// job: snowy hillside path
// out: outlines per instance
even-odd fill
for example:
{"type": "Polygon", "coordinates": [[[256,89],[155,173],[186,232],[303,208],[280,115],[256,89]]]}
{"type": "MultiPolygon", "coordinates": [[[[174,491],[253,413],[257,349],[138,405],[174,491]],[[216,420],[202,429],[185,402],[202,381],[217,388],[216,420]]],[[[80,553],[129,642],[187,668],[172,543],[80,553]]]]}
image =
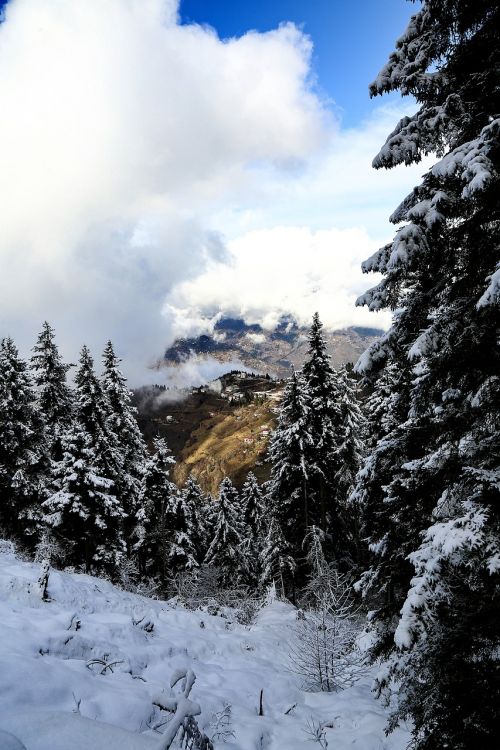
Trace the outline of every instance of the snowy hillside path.
{"type": "MultiPolygon", "coordinates": [[[[151,727],[170,717],[152,704],[157,694],[172,695],[168,685],[173,671],[180,668],[192,668],[197,678],[190,697],[201,705],[200,727],[214,740],[214,747],[229,750],[305,750],[314,746],[305,731],[309,721],[333,723],[333,728],[325,730],[330,749],[404,750],[410,735],[399,729],[387,739],[384,734],[385,708],[371,696],[369,675],[349,690],[336,694],[302,692],[295,676],[288,671],[288,644],[295,619],[294,607],[276,600],[261,610],[254,625],[248,627],[202,612],[193,612],[122,591],[106,581],[88,576],[51,571],[48,589],[51,601],[42,602],[36,586],[41,566],[20,561],[10,554],[0,554],[0,729],[18,736],[28,750],[156,750],[162,736],[151,727]],[[93,658],[118,663],[101,675],[102,666],[86,666],[93,658]],[[229,704],[230,719],[226,726],[218,717],[229,704]],[[262,688],[264,716],[258,716],[259,696],[262,688]]],[[[0,750],[8,746],[0,737],[0,750]]]]}

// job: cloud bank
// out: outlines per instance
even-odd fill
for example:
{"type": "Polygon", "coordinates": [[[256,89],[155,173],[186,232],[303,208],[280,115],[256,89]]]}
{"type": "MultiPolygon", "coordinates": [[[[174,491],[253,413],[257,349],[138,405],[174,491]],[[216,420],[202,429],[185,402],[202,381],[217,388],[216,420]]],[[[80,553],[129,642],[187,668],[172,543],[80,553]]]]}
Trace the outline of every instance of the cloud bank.
{"type": "Polygon", "coordinates": [[[382,184],[371,176],[369,160],[387,132],[385,114],[353,131],[343,132],[312,86],[311,41],[291,23],[267,33],[252,33],[222,42],[212,29],[179,24],[175,0],[9,0],[0,29],[0,140],[2,147],[0,174],[0,335],[12,334],[26,355],[44,318],[55,326],[64,355],[72,361],[84,340],[97,353],[111,337],[134,384],[145,381],[144,368],[158,357],[177,333],[186,331],[219,309],[244,314],[269,324],[281,310],[305,318],[317,307],[326,321],[342,325],[366,320],[351,302],[366,283],[359,273],[359,261],[372,251],[371,244],[386,231],[374,214],[386,216],[394,206],[392,195],[410,177],[389,177],[382,184]]]}
{"type": "Polygon", "coordinates": [[[160,315],[165,295],[177,282],[194,277],[210,262],[223,258],[226,249],[219,235],[208,226],[204,216],[224,205],[226,194],[253,180],[261,162],[277,172],[290,169],[320,146],[325,127],[325,110],[308,85],[311,42],[290,24],[266,34],[250,33],[241,38],[222,43],[210,29],[177,25],[177,3],[158,0],[44,0],[10,0],[0,30],[0,141],[2,145],[0,235],[0,325],[2,334],[11,333],[24,345],[30,342],[45,317],[55,325],[65,350],[74,357],[75,346],[84,340],[99,348],[110,335],[126,358],[142,365],[160,352],[169,334],[168,321],[160,315]]]}
{"type": "Polygon", "coordinates": [[[199,333],[215,321],[214,314],[217,310],[231,317],[243,317],[247,323],[258,323],[270,329],[274,328],[281,316],[292,312],[300,324],[309,325],[314,311],[319,310],[323,321],[329,328],[338,329],[352,325],[387,326],[390,318],[385,312],[376,315],[354,305],[355,299],[366,288],[367,280],[360,274],[360,264],[370,253],[373,243],[366,231],[361,229],[340,230],[336,229],[314,231],[307,227],[284,226],[252,231],[228,243],[228,253],[223,261],[211,261],[205,272],[196,278],[178,285],[169,296],[166,312],[174,318],[176,329],[183,333],[199,333]]]}

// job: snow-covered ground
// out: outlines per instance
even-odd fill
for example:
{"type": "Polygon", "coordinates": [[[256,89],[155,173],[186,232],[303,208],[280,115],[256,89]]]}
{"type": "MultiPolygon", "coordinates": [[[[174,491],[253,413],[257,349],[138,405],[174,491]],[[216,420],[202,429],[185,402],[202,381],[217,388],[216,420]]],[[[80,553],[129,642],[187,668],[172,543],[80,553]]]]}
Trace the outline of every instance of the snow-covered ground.
{"type": "Polygon", "coordinates": [[[387,739],[384,734],[386,716],[383,706],[371,696],[369,674],[352,688],[336,694],[302,692],[297,677],[288,670],[288,645],[296,614],[292,606],[275,600],[261,609],[253,626],[241,625],[226,619],[148,599],[122,591],[106,581],[88,576],[51,571],[48,589],[50,602],[41,601],[36,584],[41,566],[20,561],[9,553],[0,553],[0,750],[17,747],[5,732],[16,735],[28,750],[153,750],[160,747],[161,735],[151,727],[171,716],[153,705],[154,696],[173,694],[168,685],[173,671],[180,668],[191,668],[198,676],[190,697],[202,706],[199,724],[217,747],[229,750],[298,750],[315,747],[306,731],[308,723],[331,722],[325,734],[330,748],[365,750],[403,750],[409,740],[408,732],[399,729],[387,739]],[[102,666],[86,666],[92,658],[118,663],[101,675],[102,666]],[[259,696],[262,689],[264,716],[258,716],[259,696]]]}

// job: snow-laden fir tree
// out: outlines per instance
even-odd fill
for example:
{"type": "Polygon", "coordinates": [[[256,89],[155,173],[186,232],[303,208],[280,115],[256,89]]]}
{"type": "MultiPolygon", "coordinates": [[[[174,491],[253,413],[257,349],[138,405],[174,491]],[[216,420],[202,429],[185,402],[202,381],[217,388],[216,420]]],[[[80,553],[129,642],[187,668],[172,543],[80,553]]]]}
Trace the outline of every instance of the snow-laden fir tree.
{"type": "Polygon", "coordinates": [[[366,424],[365,431],[367,446],[371,448],[375,447],[379,440],[391,432],[406,417],[407,399],[401,400],[401,378],[408,374],[407,362],[402,366],[391,360],[380,373],[374,385],[373,391],[367,400],[365,408],[366,424]]]}
{"type": "Polygon", "coordinates": [[[79,422],[75,420],[60,436],[63,454],[61,460],[53,463],[49,497],[43,502],[44,522],[56,532],[58,540],[62,541],[66,550],[66,561],[78,566],[84,566],[85,571],[115,573],[125,550],[120,530],[123,512],[119,502],[113,493],[113,482],[101,474],[101,464],[97,457],[94,442],[89,434],[79,422]]]}
{"type": "Polygon", "coordinates": [[[120,361],[115,353],[110,340],[106,346],[103,356],[103,371],[101,382],[107,412],[106,429],[110,433],[117,448],[116,455],[119,469],[113,477],[115,492],[126,514],[124,522],[124,534],[128,544],[135,524],[142,472],[146,458],[146,446],[136,419],[137,410],[132,404],[131,393],[127,386],[126,380],[119,368],[120,361]]]}
{"type": "Polygon", "coordinates": [[[73,412],[73,393],[67,382],[67,373],[72,366],[63,362],[55,342],[55,332],[49,324],[45,322],[32,350],[31,365],[32,374],[36,389],[37,401],[37,407],[43,416],[46,429],[51,457],[58,461],[62,456],[62,451],[60,443],[60,437],[63,431],[70,425],[73,412]]]}
{"type": "Polygon", "coordinates": [[[216,513],[213,538],[205,558],[205,563],[218,569],[220,578],[219,582],[222,587],[229,587],[244,580],[248,572],[248,566],[247,549],[245,543],[245,530],[243,521],[241,517],[241,507],[238,493],[229,478],[225,477],[220,486],[216,506],[216,513]]]}
{"type": "Polygon", "coordinates": [[[291,548],[284,536],[278,520],[275,515],[270,515],[267,530],[259,555],[260,583],[263,588],[275,585],[281,596],[294,592],[294,576],[296,564],[291,552],[291,548]]]}
{"type": "Polygon", "coordinates": [[[391,330],[359,363],[369,375],[386,361],[405,361],[413,370],[404,422],[382,437],[364,470],[364,492],[368,510],[366,527],[374,559],[364,579],[364,592],[381,597],[375,616],[375,655],[386,657],[378,681],[380,691],[398,685],[398,703],[392,723],[410,716],[414,724],[414,746],[419,750],[452,747],[456,750],[494,747],[500,732],[499,622],[500,611],[500,358],[498,349],[500,286],[499,250],[500,228],[500,125],[499,48],[500,6],[493,1],[426,0],[414,15],[389,60],[370,89],[373,95],[398,89],[418,100],[418,112],[401,120],[374,161],[377,168],[419,161],[425,154],[437,153],[439,160],[393,214],[394,223],[405,222],[393,241],[364,263],[364,270],[384,273],[383,281],[359,300],[373,309],[390,308],[397,310],[391,330]]]}
{"type": "Polygon", "coordinates": [[[198,567],[197,555],[193,535],[196,531],[191,524],[191,515],[187,507],[181,492],[176,488],[177,492],[169,494],[165,514],[165,526],[167,534],[168,554],[167,564],[170,575],[174,576],[179,573],[191,571],[198,567]]]}
{"type": "Polygon", "coordinates": [[[286,383],[280,408],[277,425],[271,436],[269,451],[269,456],[272,467],[268,490],[268,503],[270,515],[275,517],[295,560],[302,556],[302,544],[311,519],[309,488],[309,477],[316,472],[316,466],[309,466],[314,445],[309,425],[310,400],[301,375],[294,372],[286,383]]]}
{"type": "Polygon", "coordinates": [[[153,442],[153,453],[146,461],[142,478],[139,499],[139,508],[137,512],[137,526],[135,532],[136,541],[134,547],[137,553],[141,573],[155,576],[159,575],[164,586],[169,574],[169,564],[170,546],[173,530],[169,522],[171,522],[172,509],[175,505],[178,492],[177,488],[170,478],[170,473],[175,461],[164,439],[156,438],[153,442]]]}
{"type": "Polygon", "coordinates": [[[336,427],[336,435],[334,491],[336,510],[336,524],[330,528],[331,539],[330,543],[336,554],[337,561],[344,560],[344,564],[361,561],[361,508],[352,501],[352,493],[365,450],[366,421],[360,403],[357,384],[350,374],[347,367],[343,366],[335,374],[337,400],[338,420],[336,427]]]}
{"type": "Polygon", "coordinates": [[[203,561],[212,537],[212,529],[206,518],[207,512],[206,507],[207,499],[202,489],[193,474],[190,474],[182,490],[182,496],[190,529],[190,534],[196,553],[196,559],[200,565],[203,561]]]}
{"type": "Polygon", "coordinates": [[[256,542],[260,535],[263,517],[264,509],[263,493],[255,475],[253,472],[249,472],[241,490],[241,504],[243,508],[245,523],[249,530],[252,539],[256,542]]]}
{"type": "Polygon", "coordinates": [[[361,464],[347,507],[360,525],[359,536],[363,542],[359,547],[357,559],[358,569],[365,570],[363,577],[363,591],[366,599],[376,598],[370,609],[377,607],[376,619],[379,637],[373,651],[374,659],[393,647],[394,619],[398,613],[411,569],[404,555],[384,554],[383,547],[367,549],[366,539],[373,545],[373,540],[385,538],[393,540],[387,546],[387,550],[397,549],[398,519],[386,513],[386,502],[385,488],[390,483],[394,467],[400,462],[405,441],[405,426],[409,405],[409,391],[410,368],[405,352],[401,361],[391,359],[380,373],[366,407],[367,413],[367,442],[370,449],[361,464]],[[376,552],[376,566],[369,567],[369,558],[376,552]]]}
{"type": "Polygon", "coordinates": [[[336,496],[335,489],[336,485],[335,481],[338,415],[338,398],[336,383],[318,313],[315,313],[310,331],[308,355],[304,363],[302,373],[309,400],[308,419],[308,430],[311,442],[304,446],[309,449],[307,459],[308,473],[309,521],[321,527],[325,532],[330,525],[335,529],[338,511],[334,503],[336,496]]]}
{"type": "Polygon", "coordinates": [[[114,481],[119,475],[121,467],[121,452],[115,435],[111,430],[108,424],[110,408],[107,401],[107,397],[95,372],[93,359],[88,348],[83,345],[81,352],[77,371],[75,377],[75,415],[78,422],[90,436],[97,461],[102,475],[114,481]]]}
{"type": "Polygon", "coordinates": [[[0,344],[0,525],[6,534],[23,536],[25,542],[32,538],[39,522],[40,513],[39,504],[43,498],[44,475],[48,467],[48,448],[45,428],[36,406],[36,397],[32,380],[26,363],[20,357],[12,338],[4,338],[0,344]]]}
{"type": "Polygon", "coordinates": [[[247,546],[247,553],[249,568],[250,583],[255,584],[258,582],[260,574],[259,567],[259,554],[263,531],[264,500],[262,490],[253,472],[249,472],[242,488],[240,497],[246,531],[246,536],[245,543],[247,546]]]}

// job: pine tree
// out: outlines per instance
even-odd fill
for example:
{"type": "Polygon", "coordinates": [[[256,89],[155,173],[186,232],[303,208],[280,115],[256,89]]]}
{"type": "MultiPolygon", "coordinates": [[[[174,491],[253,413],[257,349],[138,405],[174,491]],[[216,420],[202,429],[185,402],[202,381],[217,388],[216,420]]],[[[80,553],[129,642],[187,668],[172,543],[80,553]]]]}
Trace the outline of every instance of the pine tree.
{"type": "Polygon", "coordinates": [[[500,729],[500,677],[498,663],[500,600],[500,358],[498,350],[500,283],[499,257],[500,91],[498,86],[500,9],[494,1],[424,0],[371,89],[373,95],[398,89],[414,96],[420,106],[415,116],[402,118],[373,163],[378,168],[419,161],[424,154],[437,153],[440,159],[394,213],[393,223],[406,222],[394,239],[365,263],[364,270],[383,272],[383,281],[359,300],[373,309],[387,307],[398,310],[391,330],[360,364],[368,375],[387,361],[405,363],[396,406],[408,405],[402,422],[381,438],[365,467],[366,525],[374,561],[363,580],[364,591],[378,594],[381,602],[375,615],[375,655],[385,658],[378,689],[388,691],[395,678],[399,684],[399,698],[392,725],[409,716],[414,723],[414,746],[418,749],[495,747],[500,729]]]}
{"type": "Polygon", "coordinates": [[[337,446],[335,451],[336,465],[337,469],[334,477],[339,499],[344,502],[352,489],[359,466],[363,456],[364,450],[365,419],[360,406],[356,384],[349,375],[346,367],[342,367],[337,374],[338,414],[337,437],[337,446]]]}
{"type": "Polygon", "coordinates": [[[249,568],[250,584],[255,585],[258,581],[260,575],[259,566],[259,557],[262,534],[264,508],[263,493],[253,472],[249,472],[241,491],[241,503],[246,534],[247,555],[249,568]]]}
{"type": "Polygon", "coordinates": [[[60,443],[60,437],[63,431],[70,425],[73,411],[73,394],[67,382],[67,373],[71,366],[63,363],[56,344],[54,331],[49,324],[45,322],[34,347],[31,359],[31,369],[36,388],[37,404],[45,422],[51,456],[57,460],[62,457],[62,449],[60,443]]]}
{"type": "Polygon", "coordinates": [[[243,508],[245,524],[249,528],[252,539],[256,541],[260,534],[262,522],[263,510],[263,494],[254,472],[249,472],[241,491],[241,503],[243,508]]]}
{"type": "MultiPolygon", "coordinates": [[[[402,367],[393,361],[389,361],[379,375],[372,392],[366,403],[366,439],[368,447],[373,448],[380,440],[391,432],[405,417],[406,412],[404,408],[398,408],[398,402],[402,407],[401,394],[401,379],[409,368],[402,367]]],[[[407,399],[403,403],[407,408],[407,399]]]]}
{"type": "Polygon", "coordinates": [[[186,482],[182,491],[182,496],[186,511],[187,520],[190,530],[190,534],[196,553],[196,560],[200,565],[203,561],[212,537],[212,529],[209,523],[207,529],[206,509],[207,499],[195,477],[191,473],[186,482]]]}
{"type": "Polygon", "coordinates": [[[0,524],[8,534],[20,535],[24,537],[24,541],[34,540],[34,534],[39,523],[40,510],[39,504],[43,498],[44,473],[48,464],[46,429],[36,408],[36,398],[32,381],[26,364],[19,356],[18,350],[11,338],[4,338],[0,345],[0,524]]]}
{"type": "Polygon", "coordinates": [[[115,454],[118,470],[114,472],[115,492],[126,514],[124,521],[124,534],[128,545],[134,527],[138,504],[141,478],[146,456],[146,447],[136,419],[137,411],[132,403],[131,394],[126,384],[126,380],[119,368],[120,361],[115,354],[110,340],[103,353],[103,372],[101,384],[107,411],[106,420],[106,430],[112,437],[112,441],[116,448],[115,454]]]}
{"type": "Polygon", "coordinates": [[[153,442],[153,454],[147,459],[141,483],[136,533],[137,541],[134,547],[138,554],[141,572],[151,575],[160,575],[164,585],[169,575],[169,567],[170,545],[174,530],[171,524],[172,509],[175,505],[177,497],[177,489],[170,478],[170,473],[175,461],[164,439],[156,438],[153,442]]]}
{"type": "Polygon", "coordinates": [[[168,530],[168,568],[171,575],[191,571],[199,566],[193,537],[190,513],[185,503],[182,493],[178,492],[169,495],[166,512],[166,526],[168,530]]]}
{"type": "Polygon", "coordinates": [[[337,514],[337,523],[331,530],[333,548],[336,552],[337,561],[343,558],[351,565],[353,561],[359,563],[362,555],[360,507],[353,502],[352,494],[365,450],[365,437],[366,423],[359,401],[357,384],[349,374],[348,369],[344,366],[335,374],[336,384],[338,415],[338,421],[336,429],[335,472],[334,480],[337,514]]]}
{"type": "Polygon", "coordinates": [[[338,510],[332,503],[335,497],[336,442],[338,422],[338,397],[333,369],[332,369],[318,313],[315,313],[310,331],[308,356],[304,364],[302,373],[309,400],[308,416],[309,420],[308,429],[311,438],[308,477],[309,512],[310,520],[326,531],[330,525],[335,529],[338,510]]]}
{"type": "Polygon", "coordinates": [[[293,592],[293,581],[296,565],[295,561],[291,553],[291,549],[284,536],[279,523],[276,517],[273,514],[270,518],[268,528],[260,554],[260,567],[261,571],[260,580],[261,587],[268,587],[273,584],[278,585],[281,595],[284,596],[291,588],[293,592]]]}
{"type": "Polygon", "coordinates": [[[240,507],[239,496],[230,479],[226,477],[221,483],[217,500],[217,506],[214,535],[205,559],[207,565],[215,567],[219,570],[219,582],[221,586],[226,587],[242,581],[248,573],[248,562],[244,542],[243,525],[240,517],[240,507]]]}
{"type": "MultiPolygon", "coordinates": [[[[408,360],[400,362],[391,359],[379,375],[367,404],[367,443],[371,450],[364,458],[357,475],[353,490],[348,500],[348,509],[361,524],[358,537],[373,543],[377,540],[381,541],[394,535],[394,540],[386,549],[397,549],[398,521],[385,512],[385,487],[390,483],[394,466],[400,462],[405,440],[405,427],[409,404],[409,373],[408,360]]],[[[384,555],[384,546],[377,547],[376,564],[372,566],[373,556],[367,555],[366,544],[362,544],[358,551],[357,564],[366,566],[363,575],[364,597],[371,598],[374,593],[378,602],[374,601],[372,609],[378,606],[378,621],[379,637],[373,653],[376,657],[392,647],[393,633],[393,619],[398,614],[402,593],[394,591],[401,586],[400,580],[407,581],[410,568],[403,555],[384,555]]]]}
{"type": "Polygon", "coordinates": [[[286,383],[280,408],[277,426],[271,437],[269,455],[272,467],[268,490],[268,503],[270,515],[275,517],[295,560],[300,559],[302,552],[302,545],[311,516],[309,490],[309,480],[316,468],[309,465],[314,446],[309,427],[309,417],[310,403],[308,394],[300,375],[294,373],[286,383]]]}
{"type": "Polygon", "coordinates": [[[121,452],[115,435],[110,428],[109,421],[110,407],[100,382],[95,373],[93,359],[88,348],[84,345],[81,351],[78,368],[75,377],[75,415],[77,420],[90,437],[101,474],[116,483],[121,471],[121,452]]]}
{"type": "Polygon", "coordinates": [[[86,573],[92,571],[114,573],[125,550],[120,534],[121,507],[113,493],[113,483],[109,478],[102,476],[91,437],[76,420],[60,436],[63,454],[61,460],[54,462],[52,471],[51,492],[42,505],[45,524],[54,529],[68,550],[67,559],[74,565],[84,565],[86,573]]]}

